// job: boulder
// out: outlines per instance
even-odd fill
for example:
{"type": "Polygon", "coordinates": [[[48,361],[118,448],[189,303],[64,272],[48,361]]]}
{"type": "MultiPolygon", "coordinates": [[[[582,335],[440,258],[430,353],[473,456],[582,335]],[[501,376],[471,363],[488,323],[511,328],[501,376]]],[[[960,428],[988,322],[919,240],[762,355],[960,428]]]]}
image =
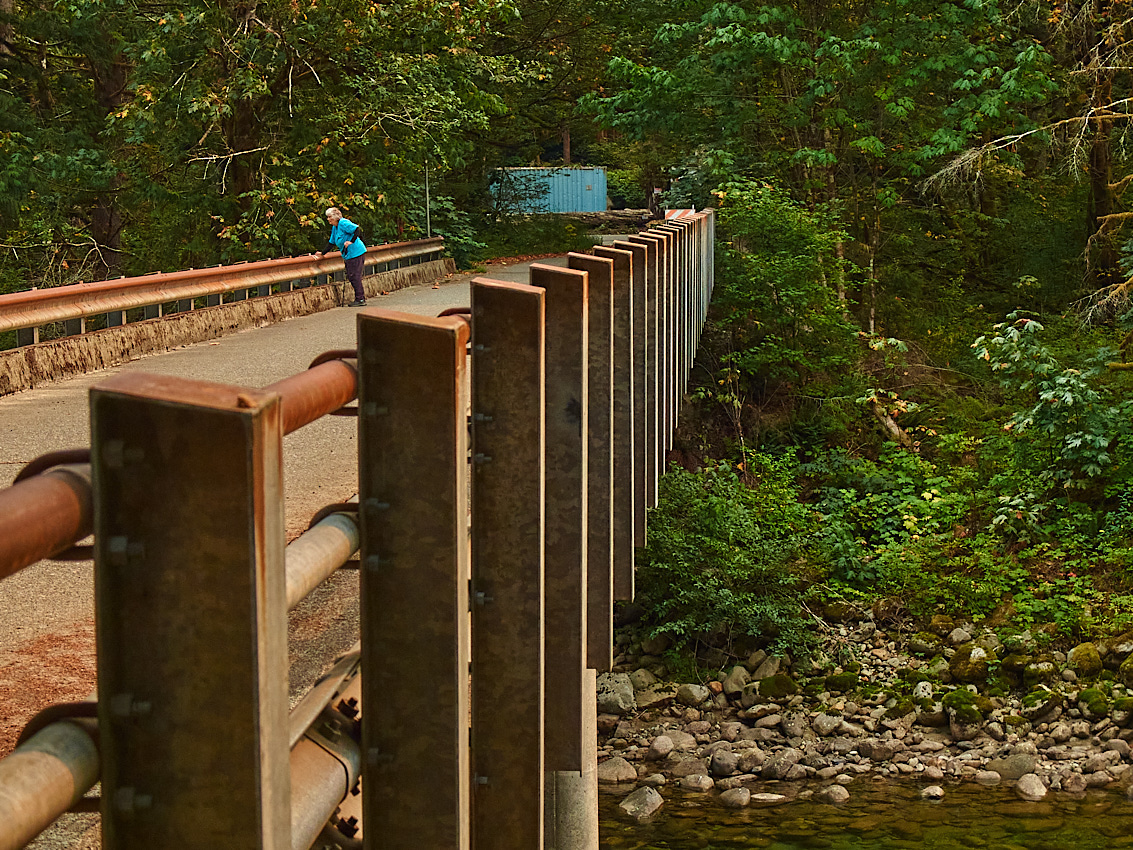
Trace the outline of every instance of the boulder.
{"type": "Polygon", "coordinates": [[[753,680],[758,680],[775,676],[779,674],[782,664],[782,659],[772,656],[765,656],[762,662],[757,666],[751,668],[751,675],[753,680]]]}
{"type": "Polygon", "coordinates": [[[690,684],[686,683],[679,686],[676,693],[676,697],[677,701],[684,705],[691,707],[695,707],[700,705],[708,699],[710,692],[707,687],[697,684],[690,684]]]}
{"type": "Polygon", "coordinates": [[[778,674],[770,677],[759,679],[759,695],[772,699],[776,699],[795,694],[799,691],[799,686],[791,677],[785,674],[778,674]]]}
{"type": "Polygon", "coordinates": [[[692,774],[681,778],[679,785],[688,791],[703,792],[710,791],[714,786],[714,782],[711,777],[704,774],[692,774]]]}
{"type": "Polygon", "coordinates": [[[664,801],[660,794],[653,787],[645,786],[635,790],[628,795],[619,803],[619,807],[630,817],[639,821],[649,817],[661,807],[664,801]]]}
{"type": "Polygon", "coordinates": [[[832,804],[839,804],[844,803],[850,799],[850,794],[843,785],[835,784],[826,787],[822,789],[815,794],[815,798],[821,801],[832,804]]]}
{"type": "Polygon", "coordinates": [[[803,738],[809,730],[809,726],[805,715],[799,712],[791,712],[784,715],[780,723],[780,728],[784,736],[788,738],[803,738]]]}
{"type": "Polygon", "coordinates": [[[969,641],[958,648],[949,663],[949,673],[958,681],[965,683],[981,683],[986,680],[989,662],[994,660],[994,655],[990,654],[986,649],[969,641]]]}
{"type": "Polygon", "coordinates": [[[637,706],[632,683],[628,674],[622,673],[602,673],[597,678],[597,704],[599,712],[621,716],[635,710],[637,706]]]}
{"type": "Polygon", "coordinates": [[[1017,796],[1026,801],[1031,802],[1036,802],[1041,800],[1047,795],[1047,789],[1039,777],[1032,772],[1021,777],[1015,784],[1015,792],[1017,796]]]}
{"type": "Polygon", "coordinates": [[[643,690],[657,683],[658,679],[650,670],[644,668],[640,668],[629,674],[630,680],[635,692],[643,690]]]}
{"type": "Polygon", "coordinates": [[[1039,760],[1036,755],[1024,753],[1017,753],[1009,756],[990,760],[985,766],[987,770],[997,772],[1002,779],[1009,781],[1016,781],[1026,774],[1033,773],[1039,760]]]}
{"type": "Polygon", "coordinates": [[[740,665],[736,665],[727,677],[722,684],[722,692],[729,697],[734,697],[740,695],[745,687],[749,682],[751,677],[747,669],[740,665]]]}
{"type": "Polygon", "coordinates": [[[811,727],[815,733],[821,737],[826,737],[832,735],[838,729],[843,719],[839,716],[821,713],[811,722],[811,727]]]}
{"type": "Polygon", "coordinates": [[[645,756],[647,760],[663,760],[674,750],[674,743],[671,737],[667,735],[659,735],[652,741],[648,750],[645,756]]]}
{"type": "Polygon", "coordinates": [[[1074,646],[1067,654],[1067,664],[1080,678],[1093,679],[1100,675],[1103,668],[1102,661],[1097,647],[1091,641],[1074,646]]]}
{"type": "Polygon", "coordinates": [[[675,699],[676,687],[670,683],[658,682],[643,689],[635,691],[635,699],[638,709],[645,709],[667,705],[675,699]]]}
{"type": "Polygon", "coordinates": [[[708,765],[707,760],[695,758],[685,758],[678,761],[669,768],[669,773],[673,778],[678,779],[692,775],[708,773],[708,765]]]}
{"type": "Polygon", "coordinates": [[[745,808],[749,803],[752,795],[750,789],[743,787],[738,787],[726,791],[721,794],[719,799],[721,804],[727,808],[736,809],[745,808]]]}
{"type": "Polygon", "coordinates": [[[764,761],[760,770],[760,776],[764,779],[784,779],[790,771],[802,757],[803,753],[796,749],[788,748],[773,754],[764,761]]]}
{"type": "Polygon", "coordinates": [[[715,777],[725,777],[730,776],[737,771],[739,760],[739,756],[732,752],[724,750],[718,750],[712,754],[709,769],[710,774],[715,777]]]}
{"type": "Polygon", "coordinates": [[[625,759],[621,757],[614,757],[600,763],[597,767],[597,778],[599,783],[605,783],[609,784],[629,782],[634,782],[638,779],[636,769],[625,759]]]}

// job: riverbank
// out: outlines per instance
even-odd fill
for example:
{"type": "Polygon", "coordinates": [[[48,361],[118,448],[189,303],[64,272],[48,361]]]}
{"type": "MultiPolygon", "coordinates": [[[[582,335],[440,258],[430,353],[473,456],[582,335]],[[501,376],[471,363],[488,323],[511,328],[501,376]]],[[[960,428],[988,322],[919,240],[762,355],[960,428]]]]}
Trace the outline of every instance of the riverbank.
{"type": "Polygon", "coordinates": [[[1003,639],[992,629],[937,616],[921,631],[887,620],[876,611],[842,611],[818,623],[821,649],[805,662],[757,650],[741,662],[721,665],[717,675],[700,681],[674,681],[666,663],[668,643],[663,637],[634,642],[632,629],[621,630],[614,672],[599,677],[599,782],[629,792],[620,803],[625,816],[640,820],[654,815],[672,789],[702,794],[702,805],[739,809],[812,799],[844,805],[866,781],[907,780],[927,799],[939,799],[958,783],[1012,788],[1016,798],[1033,804],[1051,795],[1078,798],[1092,788],[1130,795],[1133,776],[1133,633],[1058,650],[1043,646],[1043,635],[1026,632],[1003,639]]]}

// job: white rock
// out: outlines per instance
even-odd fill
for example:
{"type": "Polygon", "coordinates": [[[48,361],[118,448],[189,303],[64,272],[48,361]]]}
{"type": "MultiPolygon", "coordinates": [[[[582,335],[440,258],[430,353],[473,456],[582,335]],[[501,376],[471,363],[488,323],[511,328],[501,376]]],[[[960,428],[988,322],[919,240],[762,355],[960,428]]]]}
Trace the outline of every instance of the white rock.
{"type": "Polygon", "coordinates": [[[1015,786],[1015,793],[1022,799],[1028,801],[1038,801],[1043,799],[1047,793],[1047,788],[1036,774],[1031,773],[1025,775],[1018,780],[1015,786]]]}
{"type": "Polygon", "coordinates": [[[921,791],[921,797],[925,799],[936,800],[942,799],[945,794],[944,789],[938,785],[928,786],[921,791]]]}
{"type": "Polygon", "coordinates": [[[651,787],[646,786],[637,789],[627,796],[619,803],[619,807],[631,817],[637,820],[641,820],[648,817],[660,808],[664,801],[660,794],[651,787]]]}

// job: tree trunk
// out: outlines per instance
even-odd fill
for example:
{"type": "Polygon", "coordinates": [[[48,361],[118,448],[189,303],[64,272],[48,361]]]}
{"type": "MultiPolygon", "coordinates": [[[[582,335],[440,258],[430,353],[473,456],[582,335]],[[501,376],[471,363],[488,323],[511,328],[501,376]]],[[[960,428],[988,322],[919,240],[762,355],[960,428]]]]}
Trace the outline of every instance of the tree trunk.
{"type": "MultiPolygon", "coordinates": [[[[1091,121],[1094,134],[1090,150],[1089,169],[1090,186],[1089,231],[1089,275],[1092,286],[1096,289],[1120,282],[1117,251],[1112,234],[1102,230],[1102,221],[1113,212],[1111,135],[1113,127],[1113,118],[1101,117],[1091,121]]],[[[1094,108],[1104,107],[1111,102],[1113,72],[1101,72],[1098,77],[1094,92],[1094,108]]]]}
{"type": "Polygon", "coordinates": [[[571,133],[569,124],[563,126],[562,134],[563,156],[564,165],[571,165],[572,161],[571,148],[571,133]]]}
{"type": "MultiPolygon", "coordinates": [[[[9,56],[13,53],[11,46],[14,36],[14,26],[9,20],[2,20],[0,23],[0,56],[9,56]]],[[[14,0],[0,0],[0,18],[10,18],[14,12],[14,0]]]]}

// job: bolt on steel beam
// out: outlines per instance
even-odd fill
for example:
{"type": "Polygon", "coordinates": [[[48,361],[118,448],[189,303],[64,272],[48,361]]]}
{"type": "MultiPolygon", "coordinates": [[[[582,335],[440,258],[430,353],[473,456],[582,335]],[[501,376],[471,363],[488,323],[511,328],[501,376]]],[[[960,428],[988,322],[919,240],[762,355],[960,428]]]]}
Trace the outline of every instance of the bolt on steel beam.
{"type": "Polygon", "coordinates": [[[635,485],[634,452],[634,417],[635,395],[633,269],[633,253],[619,249],[599,246],[594,249],[596,256],[612,261],[614,278],[613,295],[613,356],[614,360],[612,428],[613,436],[613,539],[614,599],[632,600],[634,591],[635,485]]]}
{"type": "MultiPolygon", "coordinates": [[[[633,546],[643,546],[646,541],[647,483],[650,479],[653,459],[649,450],[650,416],[648,385],[653,380],[652,365],[649,359],[648,333],[649,329],[648,313],[649,291],[646,278],[647,248],[642,244],[617,240],[612,249],[627,253],[631,256],[632,318],[632,384],[633,388],[632,409],[633,430],[631,438],[633,449],[633,546]]],[[[620,585],[617,570],[615,576],[615,599],[633,599],[633,586],[620,585]]]]}
{"type": "Polygon", "coordinates": [[[360,373],[359,461],[362,538],[361,614],[363,679],[363,803],[365,848],[456,850],[469,847],[469,601],[467,403],[465,383],[468,324],[457,317],[433,318],[368,308],[357,317],[360,373]],[[430,678],[429,711],[421,709],[421,676],[430,678]]]}
{"type": "Polygon", "coordinates": [[[278,396],[237,387],[143,374],[120,374],[94,387],[91,393],[92,452],[95,500],[96,607],[99,660],[99,728],[101,741],[103,846],[109,850],[234,847],[290,850],[287,696],[288,689],[280,405],[278,396]]]}
{"type": "Polygon", "coordinates": [[[587,364],[587,398],[588,424],[585,432],[587,443],[587,553],[586,584],[587,633],[586,666],[605,673],[612,667],[613,627],[613,435],[613,384],[614,368],[613,337],[614,306],[613,285],[613,260],[574,252],[567,254],[568,268],[588,273],[587,364]]]}
{"type": "Polygon", "coordinates": [[[473,473],[471,486],[472,602],[472,693],[473,847],[483,850],[543,847],[544,835],[544,569],[545,369],[545,292],[542,288],[475,278],[471,284],[472,334],[471,380],[473,473]]]}

